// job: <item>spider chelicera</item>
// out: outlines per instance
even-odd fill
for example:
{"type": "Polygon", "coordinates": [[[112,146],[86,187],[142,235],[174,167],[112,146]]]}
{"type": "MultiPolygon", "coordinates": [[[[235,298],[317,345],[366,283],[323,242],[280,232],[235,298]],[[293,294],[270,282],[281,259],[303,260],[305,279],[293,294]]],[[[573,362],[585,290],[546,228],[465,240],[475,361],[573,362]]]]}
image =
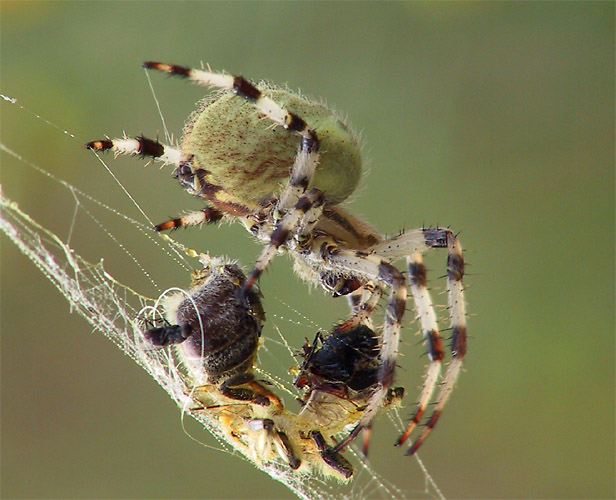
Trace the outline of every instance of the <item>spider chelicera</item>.
{"type": "Polygon", "coordinates": [[[436,316],[426,284],[426,271],[421,255],[434,248],[447,248],[447,284],[449,319],[452,335],[451,358],[435,402],[434,410],[425,427],[408,451],[413,454],[436,423],[458,377],[466,350],[466,313],[463,292],[464,261],[461,246],[455,234],[449,228],[424,228],[409,230],[388,239],[368,224],[351,214],[339,205],[356,190],[362,171],[362,158],[357,138],[343,120],[325,105],[271,85],[254,85],[242,77],[159,62],[145,62],[144,67],[185,78],[197,84],[219,89],[214,95],[203,100],[188,121],[180,147],[175,147],[142,137],[90,141],[86,146],[93,150],[146,156],[175,166],[174,176],[189,192],[205,200],[206,208],[157,225],[156,231],[228,219],[241,222],[265,247],[243,287],[248,292],[277,252],[284,251],[293,257],[295,269],[303,279],[320,285],[335,296],[348,295],[352,313],[337,329],[344,332],[368,321],[382,295],[389,289],[383,326],[379,341],[377,380],[353,429],[334,446],[333,452],[341,451],[362,429],[367,429],[375,415],[386,401],[394,379],[401,324],[407,301],[407,286],[404,274],[392,263],[406,257],[412,296],[430,360],[416,409],[407,428],[396,444],[403,444],[420,420],[437,386],[444,357],[436,316]]]}

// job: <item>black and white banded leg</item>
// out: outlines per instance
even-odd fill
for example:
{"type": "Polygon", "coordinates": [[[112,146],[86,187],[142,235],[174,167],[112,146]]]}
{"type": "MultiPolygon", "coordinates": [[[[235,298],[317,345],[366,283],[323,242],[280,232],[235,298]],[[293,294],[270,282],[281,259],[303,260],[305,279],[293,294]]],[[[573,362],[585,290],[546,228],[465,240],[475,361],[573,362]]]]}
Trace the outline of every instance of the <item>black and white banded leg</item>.
{"type": "MultiPolygon", "coordinates": [[[[359,421],[350,433],[333,448],[334,453],[340,451],[356,437],[360,431],[369,427],[374,417],[382,406],[393,382],[397,358],[401,323],[405,311],[407,293],[405,279],[402,273],[386,260],[379,256],[360,251],[341,249],[334,243],[319,245],[318,251],[320,255],[315,257],[323,260],[334,273],[347,273],[360,276],[367,281],[373,281],[381,283],[391,290],[386,306],[383,331],[379,349],[380,367],[378,375],[378,382],[371,395],[359,421]]],[[[378,286],[374,291],[379,297],[381,292],[378,286]]]]}
{"type": "Polygon", "coordinates": [[[453,233],[448,232],[447,242],[448,252],[447,278],[448,306],[450,317],[450,324],[452,333],[451,352],[452,358],[441,383],[441,387],[435,401],[435,408],[428,421],[424,430],[415,441],[406,454],[410,455],[414,454],[437,423],[443,408],[451,394],[462,367],[462,362],[467,350],[466,304],[464,300],[462,279],[464,275],[464,262],[461,247],[457,238],[453,233]]]}
{"type": "MultiPolygon", "coordinates": [[[[167,165],[173,165],[177,168],[180,164],[181,153],[179,149],[163,144],[156,140],[149,139],[143,136],[132,138],[109,138],[88,142],[86,148],[96,152],[112,151],[116,156],[121,154],[133,156],[137,155],[153,159],[167,165]]],[[[219,210],[211,207],[205,207],[204,209],[188,213],[176,218],[168,220],[153,227],[157,231],[161,231],[185,226],[216,222],[222,219],[223,215],[219,210]]]]}
{"type": "Polygon", "coordinates": [[[426,425],[424,430],[412,445],[407,454],[411,455],[415,453],[436,423],[452,391],[462,366],[462,360],[466,352],[467,331],[466,326],[466,309],[463,290],[464,262],[461,246],[458,239],[451,230],[443,228],[412,230],[380,243],[369,249],[393,260],[406,256],[411,284],[411,293],[413,297],[418,320],[427,346],[428,354],[430,360],[416,409],[407,428],[395,445],[403,445],[420,421],[432,397],[438,381],[444,356],[444,352],[438,330],[437,321],[427,285],[426,269],[420,255],[434,248],[448,248],[447,269],[447,284],[448,306],[452,336],[452,359],[442,380],[441,387],[435,401],[435,408],[426,425]]]}
{"type": "Polygon", "coordinates": [[[421,419],[427,405],[431,399],[441,371],[442,360],[444,356],[442,345],[438,330],[437,319],[427,286],[427,272],[420,253],[415,253],[407,257],[411,294],[414,300],[416,314],[427,348],[427,352],[430,362],[424,378],[423,386],[417,403],[417,407],[406,430],[397,441],[396,445],[400,445],[405,442],[421,419]]]}
{"type": "Polygon", "coordinates": [[[322,207],[324,201],[322,192],[314,187],[301,197],[300,197],[296,204],[276,225],[270,236],[270,241],[257,260],[252,271],[248,277],[244,285],[244,290],[249,290],[258,279],[264,270],[275,255],[278,249],[283,245],[295,234],[298,229],[302,228],[302,222],[307,216],[309,219],[303,227],[303,233],[298,235],[299,239],[303,239],[307,238],[322,211],[322,207]]]}
{"type": "Polygon", "coordinates": [[[84,146],[88,149],[95,151],[113,151],[116,156],[121,154],[130,155],[137,155],[154,159],[163,163],[179,166],[181,153],[179,149],[163,144],[156,140],[149,139],[142,136],[132,138],[126,137],[113,139],[109,138],[89,142],[84,146]]]}

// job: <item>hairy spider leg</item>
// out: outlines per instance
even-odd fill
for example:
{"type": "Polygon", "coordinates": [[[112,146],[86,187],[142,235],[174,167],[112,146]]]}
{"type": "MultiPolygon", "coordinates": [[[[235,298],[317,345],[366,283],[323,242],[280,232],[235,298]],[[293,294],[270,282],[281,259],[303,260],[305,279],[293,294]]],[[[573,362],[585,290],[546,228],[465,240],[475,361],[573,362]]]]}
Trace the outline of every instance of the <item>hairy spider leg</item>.
{"type": "Polygon", "coordinates": [[[323,243],[319,250],[322,258],[334,271],[355,273],[365,277],[369,281],[373,280],[382,282],[391,289],[390,295],[387,303],[383,330],[379,353],[380,359],[380,367],[378,377],[378,385],[371,396],[359,421],[353,430],[333,448],[334,452],[340,451],[356,437],[360,431],[368,426],[382,405],[393,382],[399,343],[399,336],[402,318],[406,307],[406,298],[407,294],[404,276],[399,270],[378,255],[370,254],[363,251],[341,249],[333,242],[328,245],[323,243]]]}
{"type": "Polygon", "coordinates": [[[181,151],[169,145],[162,144],[156,140],[149,139],[142,136],[132,138],[126,137],[121,138],[97,140],[86,143],[85,148],[95,151],[105,151],[112,150],[116,156],[121,154],[132,155],[139,155],[143,157],[149,157],[166,164],[178,165],[180,161],[181,151]]]}
{"type": "Polygon", "coordinates": [[[399,438],[396,443],[397,447],[404,443],[421,419],[427,405],[431,399],[440,373],[444,354],[438,328],[436,315],[427,286],[427,272],[420,253],[414,253],[407,258],[410,281],[411,294],[414,299],[416,314],[427,348],[427,352],[430,362],[425,375],[422,389],[417,403],[417,407],[406,430],[399,438]]]}
{"type": "MultiPolygon", "coordinates": [[[[107,138],[103,140],[97,140],[89,142],[85,145],[86,148],[95,151],[113,151],[116,156],[121,154],[133,156],[138,155],[151,158],[166,165],[170,165],[179,166],[181,153],[178,149],[155,140],[149,139],[143,136],[132,138],[107,138]]],[[[198,225],[204,223],[216,222],[222,219],[223,215],[219,210],[211,207],[206,207],[201,210],[188,213],[176,218],[164,222],[153,227],[157,231],[161,231],[189,225],[198,225]]]]}
{"type": "Polygon", "coordinates": [[[460,243],[455,234],[447,228],[411,230],[376,245],[370,249],[393,260],[406,255],[411,283],[411,293],[414,299],[418,319],[425,339],[430,360],[415,412],[407,428],[396,443],[397,447],[406,441],[421,419],[431,399],[439,377],[444,353],[437,326],[436,317],[427,286],[426,268],[420,255],[433,248],[448,248],[447,271],[447,283],[448,305],[452,335],[452,359],[443,378],[440,392],[436,398],[435,409],[428,421],[424,430],[406,454],[411,455],[415,453],[436,423],[452,391],[460,371],[463,357],[466,353],[467,330],[466,325],[466,310],[462,280],[464,276],[464,260],[460,243]]]}
{"type": "Polygon", "coordinates": [[[425,428],[408,451],[406,455],[413,455],[418,449],[436,424],[448,399],[452,392],[462,367],[462,362],[467,350],[466,306],[463,293],[464,261],[460,244],[457,238],[452,232],[448,230],[447,237],[448,256],[447,271],[448,306],[450,315],[450,322],[452,333],[452,340],[451,351],[452,359],[443,378],[440,390],[436,398],[435,408],[427,423],[425,428]]]}

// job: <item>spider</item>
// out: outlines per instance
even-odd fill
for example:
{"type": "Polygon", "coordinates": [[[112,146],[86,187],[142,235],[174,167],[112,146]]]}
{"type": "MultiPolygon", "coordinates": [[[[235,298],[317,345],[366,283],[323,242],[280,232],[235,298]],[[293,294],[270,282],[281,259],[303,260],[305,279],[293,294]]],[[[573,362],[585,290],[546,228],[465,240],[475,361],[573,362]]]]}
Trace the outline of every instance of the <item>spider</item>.
{"type": "Polygon", "coordinates": [[[414,414],[397,444],[403,444],[422,417],[439,380],[444,354],[435,314],[426,285],[426,271],[421,255],[434,248],[447,248],[447,286],[450,326],[452,333],[451,358],[426,427],[408,451],[414,453],[436,423],[455,385],[466,351],[466,316],[463,292],[464,261],[461,246],[455,234],[448,228],[423,228],[410,230],[388,238],[340,206],[356,190],[362,171],[362,157],[358,140],[344,120],[326,106],[270,84],[254,85],[242,77],[159,62],[144,62],[144,68],[162,71],[219,91],[202,101],[189,119],[179,148],[143,137],[96,140],[85,145],[88,149],[149,157],[175,166],[174,176],[190,193],[203,199],[207,205],[201,211],[189,213],[155,226],[156,231],[222,220],[239,221],[265,246],[243,287],[248,293],[277,251],[284,251],[293,257],[295,270],[303,279],[320,285],[335,296],[348,295],[352,313],[339,329],[352,329],[371,315],[383,294],[389,289],[379,346],[377,382],[372,389],[365,408],[354,428],[332,450],[337,453],[369,425],[387,397],[394,379],[401,325],[407,302],[407,289],[405,275],[392,264],[396,260],[406,258],[409,271],[410,288],[430,360],[414,414]]]}
{"type": "Polygon", "coordinates": [[[313,469],[342,480],[348,480],[353,474],[352,466],[338,453],[327,446],[317,423],[301,421],[284,407],[283,402],[262,381],[256,380],[253,370],[265,315],[262,307],[258,287],[243,290],[246,278],[239,265],[222,258],[214,258],[201,254],[200,259],[204,267],[193,272],[190,291],[184,293],[178,292],[166,297],[163,303],[166,318],[162,326],[153,326],[144,332],[144,336],[152,345],[160,347],[175,346],[177,362],[183,366],[190,395],[196,405],[188,410],[196,413],[205,412],[211,418],[215,419],[231,444],[258,465],[280,459],[291,469],[313,469]]]}

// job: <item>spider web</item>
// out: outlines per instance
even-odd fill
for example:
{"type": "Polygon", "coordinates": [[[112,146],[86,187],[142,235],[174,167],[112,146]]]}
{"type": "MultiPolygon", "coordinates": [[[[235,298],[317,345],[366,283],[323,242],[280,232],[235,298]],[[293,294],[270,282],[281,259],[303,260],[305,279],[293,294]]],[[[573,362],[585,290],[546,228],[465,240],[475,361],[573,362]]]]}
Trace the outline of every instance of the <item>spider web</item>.
{"type": "MultiPolygon", "coordinates": [[[[71,311],[80,315],[97,331],[103,334],[147,372],[183,410],[192,402],[178,366],[165,350],[153,349],[144,342],[139,318],[142,310],[156,306],[156,299],[147,296],[124,284],[105,269],[101,256],[97,262],[90,262],[81,256],[76,249],[80,243],[73,233],[73,224],[67,238],[62,238],[24,212],[16,201],[11,200],[0,184],[0,229],[58,290],[69,303],[71,311]]],[[[148,270],[146,265],[129,250],[123,236],[115,236],[100,219],[100,213],[106,213],[128,225],[133,235],[143,238],[163,251],[167,259],[188,270],[193,265],[173,241],[162,239],[152,233],[149,218],[118,180],[126,195],[139,209],[147,224],[142,223],[109,206],[67,182],[58,178],[0,142],[0,151],[18,161],[20,165],[30,167],[66,191],[66,196],[75,199],[73,223],[78,214],[84,214],[97,225],[104,237],[112,241],[159,292],[163,288],[148,270]]],[[[361,459],[354,447],[349,453],[354,456],[355,477],[348,485],[341,485],[314,475],[295,473],[286,464],[273,462],[255,466],[284,485],[299,498],[405,498],[408,494],[381,477],[368,462],[361,459]]],[[[215,420],[202,413],[182,413],[194,417],[219,443],[222,451],[251,462],[234,448],[215,420]]],[[[416,458],[425,480],[424,492],[415,491],[414,495],[440,498],[444,497],[418,457],[416,458]]],[[[72,134],[18,104],[16,100],[0,94],[5,102],[18,106],[23,112],[32,114],[39,120],[73,138],[72,134]]],[[[288,382],[275,375],[271,375],[287,392],[292,393],[292,388],[288,382]]],[[[404,426],[398,414],[391,417],[394,426],[400,431],[404,426]]],[[[296,322],[305,320],[300,312],[292,310],[296,322]]],[[[259,369],[267,374],[268,367],[261,363],[259,369]]],[[[287,364],[293,363],[292,357],[287,364]]],[[[270,342],[279,342],[270,338],[270,342]]]]}

